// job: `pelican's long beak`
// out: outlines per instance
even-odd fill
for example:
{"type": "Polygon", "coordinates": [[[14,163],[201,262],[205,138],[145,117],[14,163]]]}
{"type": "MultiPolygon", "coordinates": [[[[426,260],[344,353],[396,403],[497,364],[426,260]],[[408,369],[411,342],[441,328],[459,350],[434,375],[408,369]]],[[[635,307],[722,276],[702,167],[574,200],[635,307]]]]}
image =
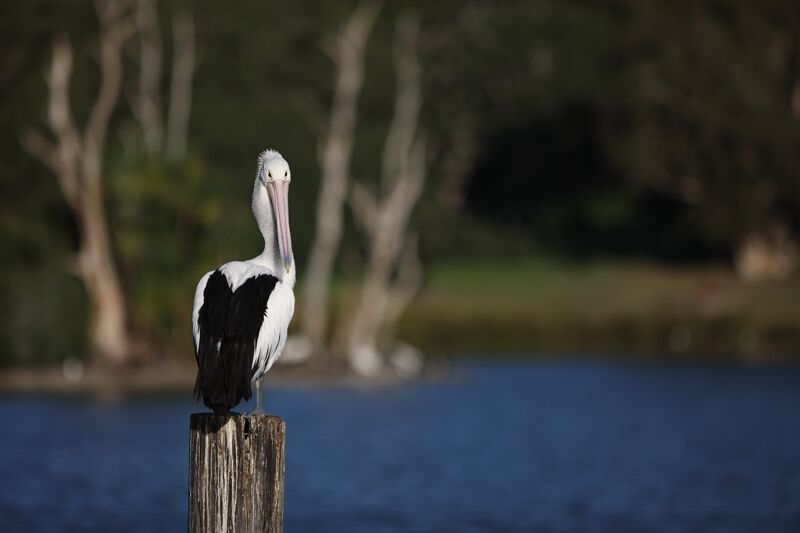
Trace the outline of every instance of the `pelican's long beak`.
{"type": "Polygon", "coordinates": [[[288,211],[288,181],[277,180],[268,183],[272,205],[276,223],[278,243],[282,261],[286,272],[290,271],[293,259],[288,211]]]}

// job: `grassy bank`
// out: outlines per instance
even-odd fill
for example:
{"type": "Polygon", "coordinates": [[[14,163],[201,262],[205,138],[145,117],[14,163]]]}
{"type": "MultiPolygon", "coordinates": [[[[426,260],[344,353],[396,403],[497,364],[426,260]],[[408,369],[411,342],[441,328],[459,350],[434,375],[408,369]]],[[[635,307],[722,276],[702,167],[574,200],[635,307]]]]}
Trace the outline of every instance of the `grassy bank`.
{"type": "MultiPolygon", "coordinates": [[[[762,361],[791,358],[800,360],[800,276],[779,282],[745,284],[723,266],[693,267],[672,267],[642,263],[599,262],[578,264],[530,257],[511,261],[457,262],[429,266],[423,290],[400,323],[399,337],[416,345],[429,355],[560,354],[572,353],[638,357],[717,358],[762,361]]],[[[4,368],[0,375],[0,391],[84,392],[102,395],[120,392],[190,391],[196,370],[191,353],[173,352],[173,356],[146,366],[113,372],[87,365],[80,379],[68,380],[60,366],[4,368]]],[[[278,383],[360,383],[345,370],[278,366],[271,376],[278,383]]],[[[354,296],[357,284],[339,280],[335,292],[339,303],[354,296]]],[[[303,313],[296,313],[295,328],[303,313]]]]}
{"type": "Polygon", "coordinates": [[[431,353],[570,351],[610,352],[641,355],[685,354],[758,359],[800,355],[800,276],[779,282],[745,283],[724,266],[679,267],[637,263],[599,262],[578,264],[530,257],[504,262],[458,262],[439,264],[430,268],[425,288],[400,325],[400,335],[431,353]]]}

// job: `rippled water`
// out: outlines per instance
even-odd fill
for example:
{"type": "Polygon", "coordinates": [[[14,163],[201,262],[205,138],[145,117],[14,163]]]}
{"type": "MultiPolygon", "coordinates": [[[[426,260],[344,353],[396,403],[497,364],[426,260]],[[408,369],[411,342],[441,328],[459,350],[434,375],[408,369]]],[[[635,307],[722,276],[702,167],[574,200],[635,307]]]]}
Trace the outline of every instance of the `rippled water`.
{"type": "MultiPolygon", "coordinates": [[[[453,377],[443,382],[369,391],[328,388],[306,388],[269,391],[265,397],[267,409],[287,419],[286,531],[616,531],[800,531],[800,369],[648,365],[600,362],[504,362],[492,363],[460,362],[453,377]]],[[[61,398],[0,397],[5,426],[0,443],[0,531],[55,531],[172,532],[186,529],[188,415],[199,408],[182,398],[134,399],[109,405],[61,398]]]]}

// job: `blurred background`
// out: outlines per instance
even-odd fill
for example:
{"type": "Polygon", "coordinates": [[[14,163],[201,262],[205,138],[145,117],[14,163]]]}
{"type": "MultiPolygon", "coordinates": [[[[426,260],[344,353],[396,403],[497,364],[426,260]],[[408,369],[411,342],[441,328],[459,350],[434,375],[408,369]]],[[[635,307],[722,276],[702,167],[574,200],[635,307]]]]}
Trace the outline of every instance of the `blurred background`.
{"type": "Polygon", "coordinates": [[[204,273],[230,260],[254,257],[263,247],[249,207],[258,152],[277,148],[293,167],[289,214],[298,273],[297,306],[284,362],[267,379],[266,410],[284,415],[289,426],[287,529],[301,531],[562,531],[791,530],[800,526],[800,421],[800,273],[800,8],[787,1],[701,0],[692,3],[570,0],[490,1],[182,2],[177,0],[5,1],[0,10],[0,406],[21,421],[1,448],[0,475],[21,489],[0,498],[0,512],[13,531],[170,531],[185,527],[186,423],[195,369],[189,326],[194,286],[204,273]]]}

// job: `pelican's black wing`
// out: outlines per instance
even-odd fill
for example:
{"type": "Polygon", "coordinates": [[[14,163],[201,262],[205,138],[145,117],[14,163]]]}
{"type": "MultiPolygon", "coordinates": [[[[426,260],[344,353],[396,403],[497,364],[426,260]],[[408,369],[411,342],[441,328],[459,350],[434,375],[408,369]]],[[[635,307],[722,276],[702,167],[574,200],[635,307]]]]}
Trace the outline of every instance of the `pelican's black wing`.
{"type": "Polygon", "coordinates": [[[269,297],[279,279],[269,274],[262,274],[248,278],[233,292],[225,275],[218,269],[210,275],[205,286],[203,304],[199,311],[198,320],[200,334],[197,349],[198,372],[194,394],[216,413],[226,413],[242,400],[249,400],[251,396],[251,381],[253,374],[253,360],[256,343],[266,312],[269,297]]]}

